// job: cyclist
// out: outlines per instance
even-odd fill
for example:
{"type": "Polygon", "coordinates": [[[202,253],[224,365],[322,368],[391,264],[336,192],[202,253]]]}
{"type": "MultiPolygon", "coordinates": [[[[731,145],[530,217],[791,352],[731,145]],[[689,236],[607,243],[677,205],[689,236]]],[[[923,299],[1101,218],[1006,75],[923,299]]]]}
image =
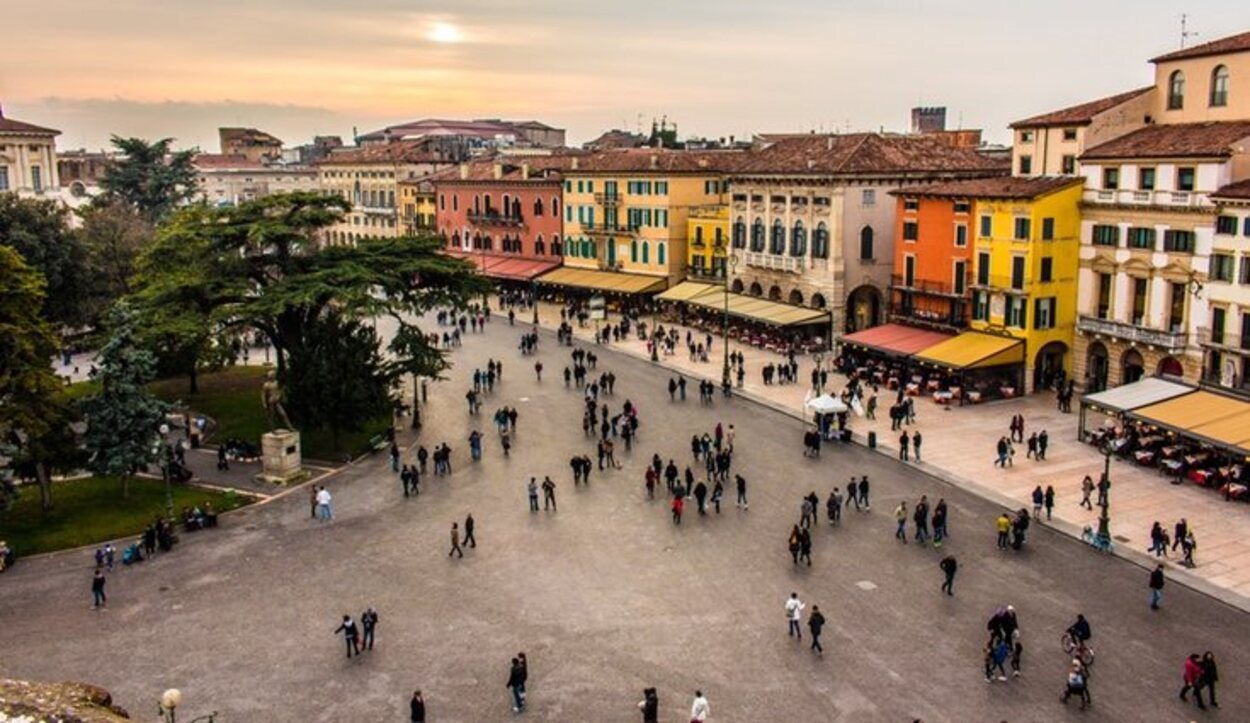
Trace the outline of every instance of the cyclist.
{"type": "Polygon", "coordinates": [[[1092,632],[1089,624],[1082,614],[1078,614],[1077,619],[1067,630],[1068,634],[1072,637],[1073,641],[1081,645],[1087,642],[1092,636],[1092,632]]]}

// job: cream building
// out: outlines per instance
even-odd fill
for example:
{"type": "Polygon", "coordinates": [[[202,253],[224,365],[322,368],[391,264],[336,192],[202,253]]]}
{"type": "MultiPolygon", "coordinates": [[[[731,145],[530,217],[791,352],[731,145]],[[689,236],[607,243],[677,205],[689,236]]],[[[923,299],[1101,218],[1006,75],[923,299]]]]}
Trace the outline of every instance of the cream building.
{"type": "Polygon", "coordinates": [[[1165,54],[1152,59],[1155,69],[1155,87],[1153,115],[1155,122],[1165,124],[1243,120],[1250,119],[1250,93],[1246,90],[1250,82],[1250,31],[1165,54]]]}
{"type": "Polygon", "coordinates": [[[1207,324],[1198,328],[1198,340],[1204,354],[1202,379],[1206,383],[1250,394],[1250,274],[1250,180],[1244,180],[1219,189],[1210,196],[1217,205],[1210,268],[1204,290],[1210,311],[1207,324]]]}
{"type": "Polygon", "coordinates": [[[55,139],[61,132],[4,117],[0,108],[0,192],[15,192],[22,196],[41,196],[50,192],[55,193],[59,186],[55,139]]]}
{"type": "Polygon", "coordinates": [[[233,155],[202,154],[195,159],[200,198],[211,205],[229,206],[278,193],[319,191],[320,187],[317,169],[307,166],[266,165],[233,155]]]}
{"type": "Polygon", "coordinates": [[[1155,102],[1155,87],[1149,86],[1013,122],[1012,173],[1020,176],[1076,175],[1079,170],[1078,160],[1084,150],[1143,127],[1149,123],[1155,102]]]}
{"type": "Polygon", "coordinates": [[[934,136],[869,133],[858,134],[781,136],[759,151],[753,152],[729,178],[731,245],[738,260],[730,286],[733,291],[833,312],[833,330],[854,331],[883,322],[893,268],[896,205],[889,192],[909,185],[1007,174],[1006,166],[971,149],[955,147],[934,136]]]}
{"type": "Polygon", "coordinates": [[[352,204],[352,210],[344,217],[343,222],[326,230],[326,239],[333,244],[351,243],[366,237],[398,237],[406,234],[400,219],[401,204],[400,181],[420,179],[436,171],[452,166],[453,162],[421,140],[384,143],[334,152],[317,165],[319,186],[324,191],[338,195],[352,204]]]}

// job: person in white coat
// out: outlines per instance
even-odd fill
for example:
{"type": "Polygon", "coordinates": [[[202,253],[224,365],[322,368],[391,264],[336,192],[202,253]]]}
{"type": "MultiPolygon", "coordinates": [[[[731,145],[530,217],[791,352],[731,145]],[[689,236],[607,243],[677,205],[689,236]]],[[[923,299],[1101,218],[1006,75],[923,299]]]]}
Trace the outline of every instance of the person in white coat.
{"type": "Polygon", "coordinates": [[[697,690],[692,704],[691,713],[691,723],[702,723],[707,720],[710,713],[710,709],[708,701],[704,696],[702,692],[697,690]]]}
{"type": "Polygon", "coordinates": [[[792,592],[785,604],[785,611],[788,622],[788,631],[790,636],[796,636],[800,641],[802,637],[800,624],[802,611],[805,606],[800,600],[796,592],[792,592]]]}

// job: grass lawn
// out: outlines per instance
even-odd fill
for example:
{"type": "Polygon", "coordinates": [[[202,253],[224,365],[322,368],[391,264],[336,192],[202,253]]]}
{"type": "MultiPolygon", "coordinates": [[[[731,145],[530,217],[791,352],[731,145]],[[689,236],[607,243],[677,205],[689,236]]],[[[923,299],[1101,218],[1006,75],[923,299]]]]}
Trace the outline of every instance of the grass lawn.
{"type": "MultiPolygon", "coordinates": [[[[148,523],[165,511],[165,487],[163,481],[138,478],[130,481],[128,498],[122,499],[122,482],[120,478],[95,477],[54,483],[52,494],[54,509],[47,513],[40,511],[40,492],[36,486],[22,486],[21,495],[12,508],[0,514],[0,536],[21,556],[80,546],[141,533],[148,523]]],[[[249,504],[252,498],[199,487],[175,485],[173,491],[175,512],[209,501],[217,512],[221,512],[249,504]]]]}
{"type": "MultiPolygon", "coordinates": [[[[187,378],[183,377],[157,381],[149,385],[155,395],[169,402],[179,402],[217,421],[218,426],[213,436],[213,442],[221,442],[234,436],[259,445],[261,435],[266,431],[267,421],[261,401],[261,389],[269,368],[254,366],[236,366],[199,376],[199,393],[189,395],[187,378]]],[[[339,449],[335,449],[331,434],[324,430],[301,430],[303,457],[330,461],[340,461],[346,452],[354,455],[367,451],[369,438],[386,431],[390,424],[389,416],[367,423],[361,431],[341,435],[339,449]]]]}

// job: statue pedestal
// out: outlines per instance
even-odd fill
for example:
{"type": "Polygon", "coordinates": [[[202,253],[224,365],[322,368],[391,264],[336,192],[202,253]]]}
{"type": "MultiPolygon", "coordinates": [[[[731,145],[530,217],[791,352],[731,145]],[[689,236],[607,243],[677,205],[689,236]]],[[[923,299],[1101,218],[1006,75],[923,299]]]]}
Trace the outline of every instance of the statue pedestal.
{"type": "Polygon", "coordinates": [[[262,481],[282,485],[300,481],[307,476],[307,472],[302,468],[300,438],[299,432],[290,430],[281,429],[262,434],[262,472],[257,478],[262,481]]]}

